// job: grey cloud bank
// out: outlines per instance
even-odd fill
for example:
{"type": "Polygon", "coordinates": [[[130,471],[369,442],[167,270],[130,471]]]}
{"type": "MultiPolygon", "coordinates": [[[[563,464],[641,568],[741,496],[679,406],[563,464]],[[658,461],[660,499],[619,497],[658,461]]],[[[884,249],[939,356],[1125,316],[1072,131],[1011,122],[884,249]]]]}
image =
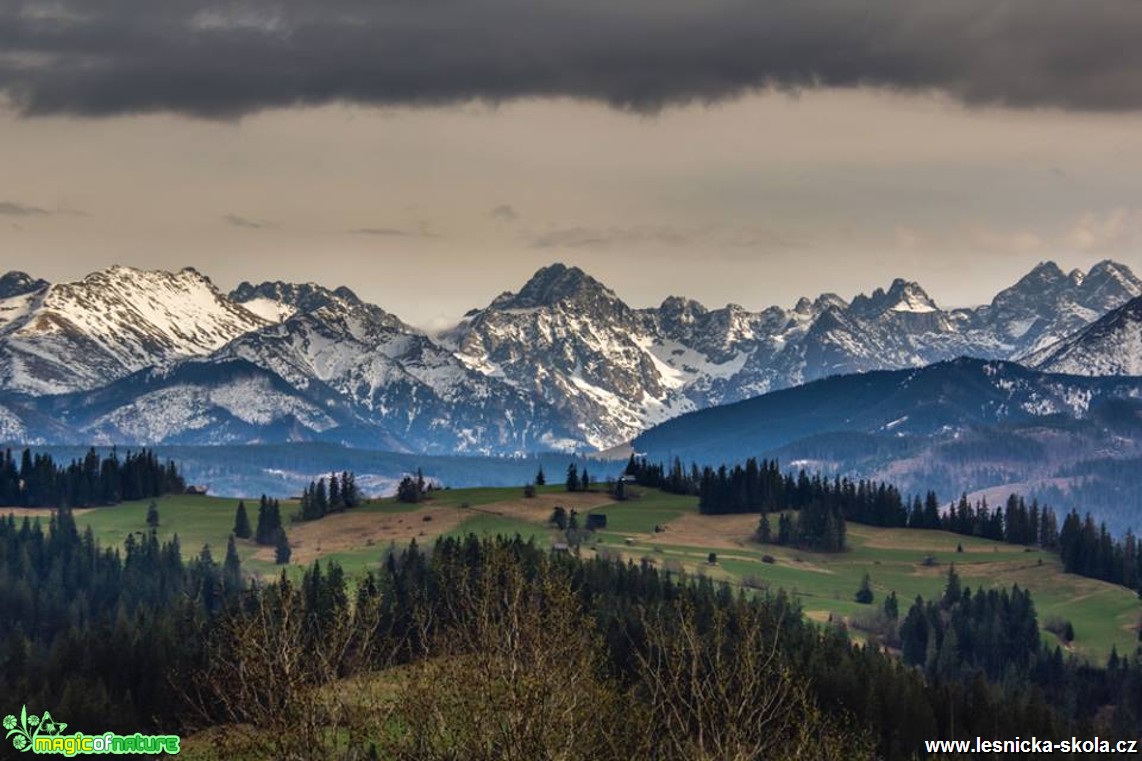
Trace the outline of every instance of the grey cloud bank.
{"type": "Polygon", "coordinates": [[[433,105],[539,97],[587,99],[640,113],[678,104],[715,101],[762,89],[871,86],[904,91],[941,91],[966,103],[1104,111],[1142,109],[1142,4],[1134,0],[1007,0],[950,0],[946,2],[823,0],[634,0],[620,3],[598,0],[462,0],[350,0],[211,3],[194,0],[65,0],[13,2],[0,2],[0,91],[25,115],[64,114],[94,116],[163,111],[209,118],[231,118],[269,108],[342,102],[433,105]]]}

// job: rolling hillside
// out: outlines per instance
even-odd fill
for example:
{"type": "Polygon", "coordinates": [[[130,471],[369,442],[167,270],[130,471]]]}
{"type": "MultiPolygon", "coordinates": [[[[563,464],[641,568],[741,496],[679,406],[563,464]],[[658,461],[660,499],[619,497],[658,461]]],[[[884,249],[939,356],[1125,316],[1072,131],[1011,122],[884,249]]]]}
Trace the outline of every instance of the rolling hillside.
{"type": "MultiPolygon", "coordinates": [[[[880,606],[887,593],[895,592],[903,608],[918,595],[931,599],[941,594],[949,566],[953,563],[966,586],[987,588],[1017,585],[1032,591],[1041,623],[1053,615],[1072,621],[1076,634],[1072,650],[1101,660],[1114,645],[1121,653],[1133,650],[1142,604],[1128,589],[1064,573],[1057,558],[1049,553],[936,531],[886,529],[848,524],[849,550],[839,554],[814,553],[754,542],[756,515],[704,516],[697,513],[696,499],[639,488],[637,498],[616,504],[604,493],[566,493],[561,486],[547,486],[533,499],[525,499],[517,488],[458,489],[436,492],[434,498],[415,506],[382,499],[314,522],[287,526],[295,561],[289,568],[295,574],[315,559],[338,561],[352,574],[379,566],[388,547],[415,541],[424,546],[443,534],[519,534],[546,546],[563,538],[547,524],[555,505],[607,516],[607,526],[582,545],[581,553],[605,555],[621,561],[647,562],[666,570],[704,575],[749,589],[784,589],[798,598],[807,616],[823,621],[832,616],[852,622],[880,606]],[[876,600],[870,607],[857,604],[852,597],[865,572],[871,575],[876,600]],[[717,564],[708,563],[710,553],[716,554],[717,564]]],[[[193,557],[207,543],[220,563],[234,519],[237,500],[175,495],[159,500],[160,538],[178,534],[184,554],[193,557]]],[[[146,531],[146,503],[125,503],[118,506],[77,512],[79,526],[89,525],[104,545],[120,545],[129,533],[146,531]]],[[[275,577],[281,568],[272,563],[272,550],[240,540],[239,551],[246,572],[275,577]]],[[[288,501],[281,506],[286,517],[297,508],[288,501]]],[[[43,516],[45,511],[22,511],[43,516]]]]}

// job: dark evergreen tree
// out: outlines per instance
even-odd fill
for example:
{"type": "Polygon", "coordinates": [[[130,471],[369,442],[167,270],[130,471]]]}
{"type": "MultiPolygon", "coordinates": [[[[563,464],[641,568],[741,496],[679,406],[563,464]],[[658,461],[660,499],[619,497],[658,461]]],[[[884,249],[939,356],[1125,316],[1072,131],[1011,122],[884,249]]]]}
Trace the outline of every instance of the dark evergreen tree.
{"type": "Polygon", "coordinates": [[[892,621],[896,621],[899,616],[899,606],[897,597],[895,591],[893,591],[885,598],[883,608],[886,618],[892,621]]]}
{"type": "Polygon", "coordinates": [[[537,471],[534,482],[536,486],[546,486],[546,479],[544,471],[542,465],[540,465],[537,471]]]}
{"type": "Polygon", "coordinates": [[[397,492],[397,500],[404,503],[417,503],[425,496],[420,486],[421,481],[408,476],[404,476],[398,485],[397,492]]]}
{"type": "Polygon", "coordinates": [[[959,602],[962,597],[962,585],[953,563],[949,568],[944,592],[940,602],[946,607],[950,607],[959,602]]]}
{"type": "Polygon", "coordinates": [[[575,492],[580,490],[581,486],[577,466],[572,462],[568,467],[566,481],[566,490],[569,492],[575,492]]]}
{"type": "Polygon", "coordinates": [[[258,545],[271,546],[275,544],[278,531],[282,528],[280,513],[280,506],[276,499],[271,501],[264,493],[260,498],[258,519],[255,531],[255,540],[258,545]]]}
{"type": "Polygon", "coordinates": [[[345,509],[345,505],[343,501],[340,481],[337,473],[332,473],[329,480],[328,503],[328,512],[340,512],[345,509]]]}
{"type": "Polygon", "coordinates": [[[283,529],[278,529],[275,539],[275,563],[279,565],[289,564],[292,552],[286,533],[283,529]]]}
{"type": "Polygon", "coordinates": [[[758,536],[758,540],[762,543],[772,543],[772,532],[768,515],[763,513],[759,521],[758,536]]]}
{"type": "Polygon", "coordinates": [[[793,523],[792,519],[788,513],[781,513],[778,520],[778,533],[777,542],[781,545],[789,545],[793,540],[793,523]]]}
{"type": "Polygon", "coordinates": [[[223,588],[228,595],[240,591],[242,587],[241,563],[236,546],[235,537],[232,533],[227,544],[227,550],[222,572],[223,588]]]}
{"type": "Polygon", "coordinates": [[[855,602],[866,605],[872,603],[874,599],[874,593],[871,584],[871,579],[869,574],[865,572],[858,589],[854,596],[855,602]]]}
{"type": "Polygon", "coordinates": [[[157,503],[153,501],[149,503],[146,514],[146,524],[152,529],[158,528],[160,524],[160,518],[157,503]]]}
{"type": "Polygon", "coordinates": [[[314,504],[313,508],[316,518],[324,517],[329,511],[329,501],[326,482],[322,476],[317,482],[315,491],[313,493],[313,500],[314,504]]]}
{"type": "Polygon", "coordinates": [[[346,508],[352,508],[358,506],[361,502],[361,496],[355,481],[355,475],[351,472],[343,470],[341,480],[341,489],[342,499],[346,508]]]}
{"type": "Polygon", "coordinates": [[[252,530],[245,506],[244,501],[240,500],[236,509],[235,522],[233,530],[233,534],[238,538],[243,539],[249,539],[252,535],[252,530]]]}
{"type": "Polygon", "coordinates": [[[566,509],[561,506],[556,506],[554,509],[550,518],[549,523],[555,526],[560,530],[566,530],[568,526],[568,515],[566,509]]]}

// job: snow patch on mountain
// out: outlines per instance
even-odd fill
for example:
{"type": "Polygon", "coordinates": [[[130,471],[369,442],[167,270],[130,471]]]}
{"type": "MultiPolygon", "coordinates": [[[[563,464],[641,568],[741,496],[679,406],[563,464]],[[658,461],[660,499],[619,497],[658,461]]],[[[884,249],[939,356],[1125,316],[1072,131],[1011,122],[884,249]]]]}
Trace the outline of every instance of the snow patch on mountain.
{"type": "Polygon", "coordinates": [[[1072,335],[1063,338],[1027,356],[1024,363],[1043,371],[1081,375],[1142,375],[1142,298],[1136,298],[1072,335]]]}
{"type": "Polygon", "coordinates": [[[8,318],[0,345],[0,387],[32,394],[51,394],[96,388],[144,368],[208,354],[237,337],[264,325],[266,321],[223,296],[206,277],[189,267],[175,274],[114,266],[73,283],[54,284],[20,301],[7,300],[0,309],[8,318]]]}
{"type": "MultiPolygon", "coordinates": [[[[693,300],[671,295],[657,308],[635,309],[581,269],[557,264],[541,269],[516,292],[504,292],[438,337],[430,337],[344,287],[331,289],[312,283],[243,283],[226,296],[192,268],[174,274],[113,267],[73,283],[51,285],[17,272],[0,278],[0,389],[40,397],[109,388],[125,398],[100,401],[101,416],[82,435],[149,440],[206,437],[210,425],[224,441],[320,436],[375,439],[390,448],[445,452],[521,452],[537,447],[607,449],[677,415],[840,374],[920,367],[962,356],[1004,361],[1017,357],[1054,372],[1097,374],[1142,373],[1142,315],[1099,328],[1114,310],[1142,294],[1142,283],[1126,267],[1108,261],[1068,274],[1046,261],[981,308],[944,310],[916,283],[902,278],[849,302],[833,293],[800,300],[790,309],[774,306],[754,312],[734,304],[712,310],[693,300]],[[247,362],[271,375],[238,382],[228,376],[173,386],[162,373],[119,385],[145,368],[174,371],[205,358],[210,363],[247,362]]],[[[1027,393],[1012,376],[994,379],[1009,398],[992,402],[995,414],[1077,412],[1087,403],[1079,395],[1027,393]]],[[[28,420],[15,407],[0,417],[0,430],[28,428],[28,420]]],[[[889,430],[908,429],[911,419],[889,430]]]]}

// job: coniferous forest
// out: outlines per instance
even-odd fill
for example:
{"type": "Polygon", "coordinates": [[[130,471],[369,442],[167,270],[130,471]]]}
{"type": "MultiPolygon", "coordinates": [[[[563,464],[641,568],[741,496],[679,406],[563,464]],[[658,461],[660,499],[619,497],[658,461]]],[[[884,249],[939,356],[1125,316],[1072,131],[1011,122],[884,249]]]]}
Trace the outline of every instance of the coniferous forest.
{"type": "Polygon", "coordinates": [[[1067,572],[1098,579],[1142,591],[1142,554],[1132,530],[1116,540],[1104,524],[1096,525],[1092,516],[1070,511],[1060,523],[1051,507],[1012,494],[1003,506],[989,506],[985,499],[972,504],[965,495],[942,510],[937,494],[929,490],[924,497],[903,495],[892,484],[836,477],[831,479],[801,471],[782,473],[777,461],[749,459],[742,465],[685,469],[677,458],[670,468],[631,456],[625,471],[639,484],[676,493],[697,495],[702,514],[760,513],[759,536],[763,541],[789,544],[816,551],[843,551],[845,520],[873,526],[936,529],[1018,545],[1038,546],[1059,554],[1067,572]],[[789,514],[789,510],[798,513],[795,521],[789,514]],[[783,513],[774,519],[768,513],[783,513]]]}
{"type": "MultiPolygon", "coordinates": [[[[447,759],[908,759],[921,757],[924,739],[1025,736],[1135,738],[1142,730],[1142,650],[1112,654],[1106,665],[1084,662],[1041,640],[1034,600],[1025,589],[966,589],[952,566],[939,599],[883,600],[890,636],[857,641],[841,623],[809,622],[785,591],[744,590],[646,565],[577,557],[512,538],[441,538],[432,545],[378,551],[379,569],[350,579],[335,562],[318,563],[268,584],[245,575],[232,540],[222,561],[205,548],[185,559],[178,539],[160,543],[154,530],[127,538],[121,551],[100,547],[90,531],[80,531],[69,507],[60,507],[47,522],[6,517],[0,528],[0,691],[52,709],[78,731],[196,731],[221,725],[257,727],[261,731],[218,735],[220,757],[447,759]]],[[[683,474],[673,487],[704,492],[703,510],[716,512],[720,495],[804,517],[807,511],[845,519],[977,532],[999,531],[1008,541],[1052,541],[1064,555],[1100,564],[1124,543],[1100,552],[1101,537],[1069,517],[1055,536],[1049,510],[1013,499],[1001,511],[960,503],[941,516],[935,496],[908,500],[888,485],[784,475],[770,462],[683,474]]],[[[242,503],[235,515],[235,529],[271,545],[283,538],[279,504],[263,496],[254,522],[242,503]]],[[[635,462],[632,475],[641,482],[659,479],[663,471],[635,462]]]]}
{"type": "Polygon", "coordinates": [[[122,460],[115,451],[101,459],[93,448],[82,458],[74,460],[65,466],[57,465],[51,455],[24,449],[18,461],[13,457],[11,450],[5,450],[0,461],[0,505],[31,507],[86,507],[116,504],[125,500],[139,500],[183,491],[186,485],[173,462],[161,463],[152,450],[143,449],[137,453],[128,452],[122,460]]]}
{"type": "Polygon", "coordinates": [[[441,539],[433,546],[388,554],[381,570],[351,583],[336,564],[315,564],[297,581],[250,585],[230,562],[218,563],[207,551],[184,563],[177,543],[159,544],[152,535],[129,543],[124,554],[99,549],[64,508],[45,526],[9,519],[0,523],[0,592],[5,611],[0,640],[0,690],[56,709],[78,729],[189,731],[218,723],[252,724],[268,731],[250,740],[271,757],[328,758],[334,745],[349,757],[531,759],[912,758],[930,737],[1134,735],[1142,718],[1142,655],[1116,656],[1107,669],[1085,666],[1038,641],[1033,601],[1020,589],[975,594],[952,583],[941,600],[916,601],[900,625],[903,657],[855,643],[843,628],[808,623],[785,593],[749,596],[703,578],[673,577],[651,568],[561,556],[519,539],[441,539]],[[334,681],[398,672],[394,698],[362,707],[359,694],[334,681]]]}

